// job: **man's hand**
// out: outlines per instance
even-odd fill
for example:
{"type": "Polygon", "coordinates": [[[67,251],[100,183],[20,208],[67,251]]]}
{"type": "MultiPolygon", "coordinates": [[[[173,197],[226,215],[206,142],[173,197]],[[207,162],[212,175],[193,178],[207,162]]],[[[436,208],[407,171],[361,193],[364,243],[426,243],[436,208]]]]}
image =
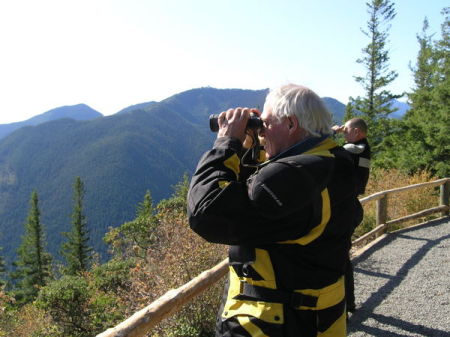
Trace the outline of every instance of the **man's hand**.
{"type": "Polygon", "coordinates": [[[332,130],[336,133],[344,132],[343,131],[344,129],[344,125],[338,126],[340,125],[336,125],[332,127],[332,130]]]}
{"type": "Polygon", "coordinates": [[[243,143],[246,137],[246,128],[247,124],[250,114],[250,108],[240,108],[230,109],[219,114],[218,123],[219,125],[218,138],[226,136],[233,137],[239,139],[243,143]]]}

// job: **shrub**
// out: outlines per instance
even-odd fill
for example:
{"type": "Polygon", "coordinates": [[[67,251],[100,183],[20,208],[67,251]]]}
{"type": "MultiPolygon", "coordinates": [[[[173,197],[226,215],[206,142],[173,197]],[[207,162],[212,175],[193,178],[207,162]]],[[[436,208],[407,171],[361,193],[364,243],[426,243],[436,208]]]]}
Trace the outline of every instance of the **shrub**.
{"type": "MultiPolygon", "coordinates": [[[[42,289],[38,296],[36,303],[38,308],[43,310],[51,317],[54,324],[58,329],[52,334],[46,336],[85,337],[93,336],[105,330],[109,327],[118,323],[123,317],[124,311],[115,295],[110,292],[105,292],[95,287],[95,283],[91,274],[73,276],[65,275],[61,279],[54,281],[42,289]]],[[[108,282],[100,281],[100,284],[108,288],[108,282]]],[[[97,275],[96,281],[102,277],[97,275]]]]}
{"type": "MultiPolygon", "coordinates": [[[[155,212],[140,223],[139,233],[151,233],[152,239],[142,255],[143,245],[123,245],[115,240],[128,240],[134,237],[133,231],[129,231],[130,227],[124,228],[113,234],[107,234],[109,243],[115,247],[121,246],[127,248],[120,250],[114,249],[119,258],[134,258],[135,264],[130,270],[129,291],[120,293],[120,300],[126,308],[126,317],[148,305],[171,289],[180,287],[205,270],[211,268],[222,260],[227,255],[225,246],[208,243],[190,230],[186,214],[186,195],[188,188],[188,180],[186,174],[180,183],[174,186],[175,191],[171,198],[161,201],[157,206],[155,212]],[[137,254],[132,250],[137,250],[142,254],[137,254]]],[[[216,314],[221,296],[223,283],[215,286],[184,307],[180,312],[160,323],[152,332],[152,336],[184,336],[211,336],[214,328],[216,314]]]]}
{"type": "MultiPolygon", "coordinates": [[[[388,220],[399,218],[437,205],[438,201],[438,189],[431,187],[424,187],[419,189],[409,190],[388,195],[388,203],[387,216],[388,220]]],[[[381,169],[373,169],[371,173],[364,197],[375,193],[406,186],[431,181],[434,179],[429,172],[420,172],[413,175],[409,175],[398,170],[393,169],[389,170],[381,169]]],[[[360,226],[358,226],[355,232],[355,237],[358,237],[375,228],[376,216],[376,201],[370,201],[364,205],[364,219],[360,226]]],[[[389,229],[393,230],[406,227],[412,224],[436,217],[432,215],[419,219],[410,220],[389,229]]]]}

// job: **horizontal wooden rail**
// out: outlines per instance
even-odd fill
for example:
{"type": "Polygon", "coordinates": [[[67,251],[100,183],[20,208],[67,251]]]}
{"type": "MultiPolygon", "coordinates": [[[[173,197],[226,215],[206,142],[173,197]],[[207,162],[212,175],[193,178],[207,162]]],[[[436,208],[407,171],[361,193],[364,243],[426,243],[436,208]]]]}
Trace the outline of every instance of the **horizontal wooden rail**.
{"type": "Polygon", "coordinates": [[[406,216],[393,220],[389,221],[378,226],[356,239],[352,242],[352,246],[360,246],[365,244],[370,241],[373,237],[377,237],[386,232],[388,228],[392,225],[402,223],[414,219],[419,218],[435,213],[449,211],[450,207],[445,205],[438,206],[428,209],[406,216]]]}
{"type": "Polygon", "coordinates": [[[396,188],[375,193],[369,196],[360,199],[361,204],[364,204],[370,201],[377,200],[384,198],[386,195],[395,193],[402,192],[413,189],[415,189],[423,187],[431,187],[443,185],[450,182],[450,178],[444,178],[442,179],[441,179],[429,182],[421,183],[416,184],[398,188],[396,188]]]}
{"type": "Polygon", "coordinates": [[[450,208],[450,207],[445,205],[440,205],[442,206],[439,206],[423,210],[419,212],[409,215],[393,220],[386,222],[387,227],[388,226],[405,222],[410,220],[419,218],[436,213],[441,213],[449,210],[450,208]]]}
{"type": "MultiPolygon", "coordinates": [[[[354,241],[352,245],[359,245],[379,236],[388,230],[389,226],[439,212],[443,215],[448,215],[450,210],[449,203],[450,178],[445,178],[430,182],[421,183],[399,188],[379,192],[360,199],[361,205],[373,200],[377,202],[377,227],[354,241]],[[386,221],[387,196],[391,194],[424,187],[432,187],[434,186],[441,186],[440,201],[440,206],[431,208],[400,218],[394,220],[386,221]]],[[[137,312],[114,328],[110,328],[96,337],[140,337],[144,336],[157,324],[163,319],[181,309],[181,307],[208,288],[224,276],[228,270],[228,259],[226,259],[211,269],[205,271],[198,276],[179,288],[170,290],[158,299],[143,309],[137,312]]]]}
{"type": "Polygon", "coordinates": [[[353,246],[356,247],[360,246],[378,237],[384,233],[387,232],[390,226],[436,213],[440,213],[444,216],[448,215],[450,210],[449,205],[450,183],[450,178],[443,178],[443,179],[396,188],[376,193],[360,199],[361,204],[364,204],[370,201],[376,201],[376,227],[372,230],[353,241],[353,246]],[[387,200],[388,195],[425,187],[434,187],[436,186],[440,186],[440,204],[439,206],[423,210],[419,212],[396,219],[388,221],[387,218],[387,200]]]}
{"type": "Polygon", "coordinates": [[[193,298],[201,293],[224,276],[228,270],[228,260],[227,258],[213,268],[203,272],[198,276],[177,289],[173,289],[167,292],[161,297],[143,309],[137,312],[127,319],[115,327],[111,328],[100,334],[96,337],[139,337],[143,336],[152,328],[164,318],[177,311],[185,304],[193,298]]]}

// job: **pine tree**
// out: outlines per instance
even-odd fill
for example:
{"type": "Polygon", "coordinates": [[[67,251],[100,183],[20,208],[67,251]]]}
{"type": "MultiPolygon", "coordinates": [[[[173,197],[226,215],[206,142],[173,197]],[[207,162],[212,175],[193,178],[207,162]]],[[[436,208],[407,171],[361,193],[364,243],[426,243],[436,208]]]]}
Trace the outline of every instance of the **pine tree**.
{"type": "Polygon", "coordinates": [[[47,284],[51,277],[51,256],[46,252],[45,247],[44,229],[40,221],[40,215],[38,195],[36,191],[33,191],[31,197],[31,207],[25,225],[25,233],[22,237],[22,241],[17,251],[18,255],[18,260],[13,264],[17,269],[11,274],[11,278],[16,281],[14,287],[14,294],[18,303],[22,304],[30,302],[37,296],[39,289],[47,284]]]}
{"type": "MultiPolygon", "coordinates": [[[[6,273],[6,267],[5,262],[3,256],[0,256],[0,292],[1,290],[1,289],[6,283],[5,277],[6,273]]],[[[0,248],[0,253],[2,249],[3,248],[0,248]]]]}
{"type": "Polygon", "coordinates": [[[373,151],[377,152],[377,147],[388,133],[387,130],[388,126],[387,116],[396,110],[391,107],[392,100],[401,96],[393,94],[385,88],[397,78],[398,73],[389,69],[389,53],[386,45],[388,41],[388,33],[390,29],[390,22],[395,18],[396,14],[394,4],[389,0],[371,0],[367,5],[367,11],[370,17],[367,23],[367,30],[361,30],[370,40],[370,43],[362,50],[363,54],[362,58],[357,59],[357,63],[363,65],[366,70],[365,76],[355,76],[355,80],[362,85],[365,92],[363,97],[359,96],[355,98],[349,97],[347,116],[358,116],[364,119],[368,125],[373,151]]]}
{"type": "Polygon", "coordinates": [[[396,138],[395,145],[391,147],[396,149],[396,153],[391,153],[395,163],[395,167],[402,169],[410,173],[420,170],[427,169],[432,160],[430,156],[430,150],[425,141],[426,137],[423,123],[430,123],[429,119],[432,109],[432,101],[433,79],[436,68],[436,62],[432,40],[432,36],[428,34],[429,25],[426,17],[423,23],[422,34],[417,36],[417,40],[419,44],[419,50],[415,67],[409,66],[414,76],[414,84],[413,91],[408,94],[411,108],[406,114],[403,120],[402,129],[394,134],[391,138],[396,138]],[[401,146],[402,143],[408,142],[408,146],[401,146]]]}
{"type": "MultiPolygon", "coordinates": [[[[403,132],[398,133],[397,137],[392,137],[394,147],[398,149],[395,165],[400,168],[411,173],[422,170],[426,170],[438,176],[446,176],[450,174],[450,78],[450,62],[449,19],[446,15],[442,28],[442,38],[437,41],[432,41],[432,35],[428,34],[428,20],[424,20],[422,34],[416,37],[420,47],[415,67],[411,67],[414,77],[414,86],[412,92],[408,94],[411,108],[404,118],[403,132]],[[401,146],[406,142],[409,146],[401,146]]],[[[448,9],[442,12],[448,15],[448,9]]]]}
{"type": "Polygon", "coordinates": [[[450,175],[450,82],[449,78],[450,72],[450,45],[449,36],[450,26],[447,7],[442,13],[446,16],[442,28],[442,38],[436,42],[432,40],[432,35],[428,33],[428,21],[425,17],[421,35],[417,35],[417,40],[419,44],[419,50],[415,66],[411,67],[414,77],[414,86],[408,95],[411,107],[401,122],[397,121],[398,128],[385,141],[386,148],[383,153],[383,160],[386,167],[395,167],[412,174],[425,169],[435,175],[443,177],[450,175]]]}
{"type": "Polygon", "coordinates": [[[427,135],[427,141],[432,149],[432,171],[437,175],[442,177],[450,175],[450,7],[443,8],[444,21],[441,27],[441,39],[436,43],[435,62],[436,65],[433,80],[431,115],[432,122],[424,125],[424,129],[427,135]]]}
{"type": "Polygon", "coordinates": [[[415,67],[410,66],[410,70],[413,72],[414,80],[414,91],[408,95],[411,102],[412,109],[406,114],[409,115],[419,108],[430,103],[431,99],[430,92],[433,88],[433,78],[436,65],[436,60],[433,55],[434,51],[433,48],[432,35],[428,34],[429,24],[428,20],[426,17],[423,22],[422,33],[421,35],[417,34],[417,40],[419,44],[419,50],[415,67]]]}
{"type": "Polygon", "coordinates": [[[157,238],[155,235],[155,230],[158,225],[158,221],[152,199],[151,192],[147,190],[143,201],[137,205],[136,219],[125,223],[118,227],[111,230],[105,236],[105,241],[112,245],[113,250],[116,255],[122,255],[122,259],[129,251],[136,257],[145,258],[148,249],[155,245],[157,238]]]}
{"type": "Polygon", "coordinates": [[[86,218],[83,212],[83,204],[85,192],[84,185],[80,177],[76,177],[73,187],[74,189],[74,193],[73,198],[74,204],[72,216],[72,228],[70,232],[64,234],[67,238],[69,240],[62,245],[62,254],[66,260],[66,266],[64,273],[68,275],[75,275],[88,269],[92,258],[92,248],[88,247],[89,235],[87,227],[86,218]]]}

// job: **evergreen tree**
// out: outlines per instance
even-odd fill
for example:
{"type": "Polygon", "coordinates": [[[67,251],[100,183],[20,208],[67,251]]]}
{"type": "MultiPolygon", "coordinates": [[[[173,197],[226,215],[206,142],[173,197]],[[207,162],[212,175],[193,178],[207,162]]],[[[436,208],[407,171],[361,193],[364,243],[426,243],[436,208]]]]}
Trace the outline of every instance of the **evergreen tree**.
{"type": "Polygon", "coordinates": [[[125,223],[118,227],[113,229],[105,235],[104,240],[109,244],[111,244],[113,249],[116,254],[123,255],[127,252],[131,252],[136,257],[145,257],[148,249],[154,245],[157,241],[155,234],[155,230],[158,225],[158,221],[153,204],[151,192],[147,190],[143,201],[137,205],[136,219],[125,223]]]}
{"type": "MultiPolygon", "coordinates": [[[[6,267],[5,262],[3,256],[0,255],[0,290],[6,283],[5,277],[6,273],[6,267]]],[[[3,248],[0,248],[0,252],[2,249],[3,248]]]]}
{"type": "Polygon", "coordinates": [[[449,10],[445,8],[443,12],[446,16],[442,28],[442,39],[437,41],[432,41],[432,35],[428,34],[428,20],[424,20],[422,34],[416,37],[420,47],[415,67],[410,67],[414,74],[414,85],[412,92],[408,94],[411,108],[404,117],[403,123],[398,122],[399,127],[387,140],[388,145],[383,157],[386,166],[399,168],[410,173],[425,170],[442,177],[450,175],[450,82],[449,78],[450,64],[449,20],[448,16],[449,10]]]}
{"type": "Polygon", "coordinates": [[[424,125],[424,128],[427,135],[427,141],[430,145],[432,149],[432,171],[442,177],[450,175],[450,6],[442,10],[444,17],[444,21],[441,27],[441,39],[436,43],[435,62],[436,65],[433,79],[432,102],[431,110],[432,116],[432,122],[424,125]]]}
{"type": "Polygon", "coordinates": [[[74,193],[73,197],[74,205],[72,216],[72,228],[70,232],[64,234],[67,238],[69,240],[62,245],[62,253],[66,260],[67,264],[64,273],[70,275],[75,275],[88,269],[92,258],[92,248],[88,247],[89,235],[87,227],[86,218],[83,212],[83,204],[85,192],[84,185],[80,177],[76,177],[73,187],[74,189],[74,193]]]}
{"type": "Polygon", "coordinates": [[[187,205],[187,196],[189,188],[189,175],[186,173],[184,173],[180,181],[176,184],[172,186],[173,192],[172,196],[168,199],[162,200],[158,206],[159,209],[165,208],[169,208],[180,211],[185,212],[187,205]]]}
{"type": "Polygon", "coordinates": [[[430,103],[431,99],[430,92],[433,88],[433,77],[436,65],[435,58],[433,55],[434,50],[433,49],[432,35],[428,34],[429,25],[428,20],[426,17],[423,22],[422,33],[421,35],[417,34],[417,40],[419,44],[419,50],[415,67],[410,66],[411,71],[414,73],[414,85],[413,92],[408,95],[411,101],[412,109],[408,111],[407,116],[415,112],[416,109],[430,103]]]}
{"type": "Polygon", "coordinates": [[[359,96],[355,98],[350,96],[346,116],[357,116],[363,118],[368,125],[373,150],[376,152],[378,146],[388,133],[389,123],[386,116],[395,111],[391,106],[391,100],[401,96],[392,94],[386,87],[397,78],[398,73],[389,69],[389,53],[386,45],[388,41],[388,34],[390,27],[389,22],[395,18],[396,14],[394,4],[389,0],[371,0],[367,5],[367,11],[370,17],[367,23],[367,30],[361,30],[370,40],[370,43],[362,50],[363,54],[362,58],[357,59],[357,63],[363,65],[366,70],[365,76],[355,76],[355,80],[362,85],[365,93],[363,97],[359,96]]]}
{"type": "Polygon", "coordinates": [[[12,279],[16,281],[14,288],[14,295],[18,303],[22,304],[30,302],[37,296],[39,289],[46,285],[51,277],[51,256],[46,252],[45,247],[44,229],[40,221],[40,214],[37,191],[33,191],[31,197],[31,207],[25,225],[25,233],[22,237],[22,242],[17,251],[18,255],[18,260],[13,265],[17,268],[11,275],[12,279]]]}

